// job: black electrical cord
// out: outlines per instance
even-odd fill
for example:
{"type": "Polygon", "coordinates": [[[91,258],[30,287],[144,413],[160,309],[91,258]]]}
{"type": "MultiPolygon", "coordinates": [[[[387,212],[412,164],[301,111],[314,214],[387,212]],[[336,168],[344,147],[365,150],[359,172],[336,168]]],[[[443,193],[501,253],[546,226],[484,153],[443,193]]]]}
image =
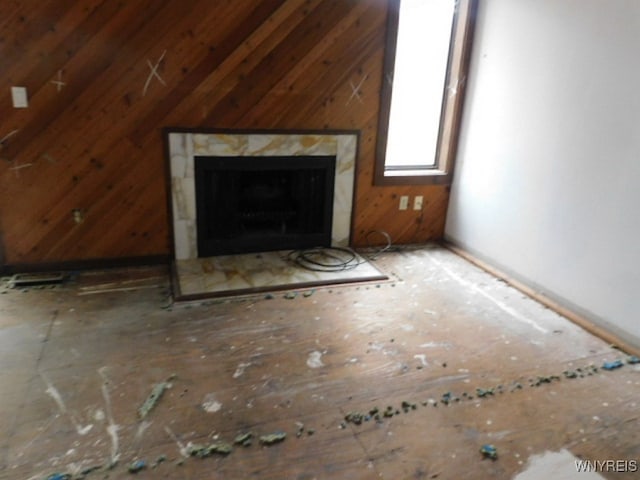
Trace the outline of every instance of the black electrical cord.
{"type": "Polygon", "coordinates": [[[336,272],[354,269],[360,264],[365,263],[353,250],[343,247],[317,247],[315,248],[300,250],[294,250],[287,255],[287,259],[308,270],[323,272],[336,272]]]}
{"type": "Polygon", "coordinates": [[[386,231],[378,230],[371,230],[366,234],[365,238],[369,249],[373,248],[371,244],[370,238],[371,234],[377,233],[383,236],[387,242],[385,246],[379,249],[372,254],[367,257],[371,260],[376,260],[377,256],[391,249],[392,243],[390,235],[386,231]]]}
{"type": "MultiPolygon", "coordinates": [[[[286,256],[286,259],[305,269],[320,272],[336,272],[350,270],[366,262],[354,250],[344,247],[316,247],[310,249],[290,251],[286,256]]],[[[378,255],[391,250],[392,246],[391,236],[386,232],[381,230],[372,230],[367,233],[365,237],[370,251],[374,248],[371,246],[370,235],[376,233],[383,236],[386,241],[386,245],[377,249],[371,254],[366,257],[370,260],[375,260],[378,255]]]]}

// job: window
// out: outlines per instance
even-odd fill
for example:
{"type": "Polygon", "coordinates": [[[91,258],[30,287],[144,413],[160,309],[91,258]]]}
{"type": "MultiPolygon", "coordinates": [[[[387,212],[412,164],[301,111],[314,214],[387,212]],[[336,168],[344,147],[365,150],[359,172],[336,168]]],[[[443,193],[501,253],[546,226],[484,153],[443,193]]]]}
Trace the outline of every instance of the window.
{"type": "Polygon", "coordinates": [[[389,22],[387,29],[387,41],[376,154],[375,183],[380,185],[450,183],[458,135],[470,49],[472,29],[477,0],[390,0],[389,22]]]}

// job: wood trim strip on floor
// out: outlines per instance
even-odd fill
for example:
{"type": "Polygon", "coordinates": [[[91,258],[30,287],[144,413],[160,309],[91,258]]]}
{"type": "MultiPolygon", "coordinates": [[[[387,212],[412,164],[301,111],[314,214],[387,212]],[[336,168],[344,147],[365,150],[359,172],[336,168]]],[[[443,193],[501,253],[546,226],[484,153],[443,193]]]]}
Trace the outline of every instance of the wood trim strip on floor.
{"type": "Polygon", "coordinates": [[[206,292],[190,294],[182,294],[179,285],[179,281],[175,275],[173,283],[175,284],[174,297],[174,302],[190,302],[211,299],[232,299],[245,296],[279,292],[308,290],[314,288],[348,286],[359,283],[369,284],[373,282],[387,282],[391,281],[389,276],[382,274],[378,276],[361,277],[353,279],[345,279],[321,281],[313,281],[288,284],[284,284],[273,286],[256,287],[212,292],[206,292]]]}
{"type": "Polygon", "coordinates": [[[598,337],[622,351],[628,354],[640,356],[640,347],[628,342],[619,336],[604,328],[567,307],[541,293],[536,291],[524,283],[515,279],[465,250],[447,240],[442,240],[441,245],[461,257],[490,274],[500,279],[529,297],[542,304],[556,313],[566,318],[590,333],[598,337]]]}

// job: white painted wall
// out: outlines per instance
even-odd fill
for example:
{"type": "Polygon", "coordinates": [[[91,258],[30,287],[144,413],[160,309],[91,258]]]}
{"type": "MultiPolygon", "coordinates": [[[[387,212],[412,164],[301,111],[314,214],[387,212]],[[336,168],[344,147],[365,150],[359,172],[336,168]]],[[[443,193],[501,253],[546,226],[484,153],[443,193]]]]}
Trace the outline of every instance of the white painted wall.
{"type": "Polygon", "coordinates": [[[481,258],[640,346],[640,0],[481,0],[456,169],[446,227],[446,237],[481,258]]]}

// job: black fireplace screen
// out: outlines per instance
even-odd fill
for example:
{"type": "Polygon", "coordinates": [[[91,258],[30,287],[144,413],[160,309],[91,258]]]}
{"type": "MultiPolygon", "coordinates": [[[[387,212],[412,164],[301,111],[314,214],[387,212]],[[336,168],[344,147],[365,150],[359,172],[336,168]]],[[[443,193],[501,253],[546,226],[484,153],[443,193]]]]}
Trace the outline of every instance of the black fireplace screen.
{"type": "Polygon", "coordinates": [[[218,255],[306,248],[331,245],[335,167],[336,156],[195,157],[195,174],[198,257],[205,257],[218,255]]]}

